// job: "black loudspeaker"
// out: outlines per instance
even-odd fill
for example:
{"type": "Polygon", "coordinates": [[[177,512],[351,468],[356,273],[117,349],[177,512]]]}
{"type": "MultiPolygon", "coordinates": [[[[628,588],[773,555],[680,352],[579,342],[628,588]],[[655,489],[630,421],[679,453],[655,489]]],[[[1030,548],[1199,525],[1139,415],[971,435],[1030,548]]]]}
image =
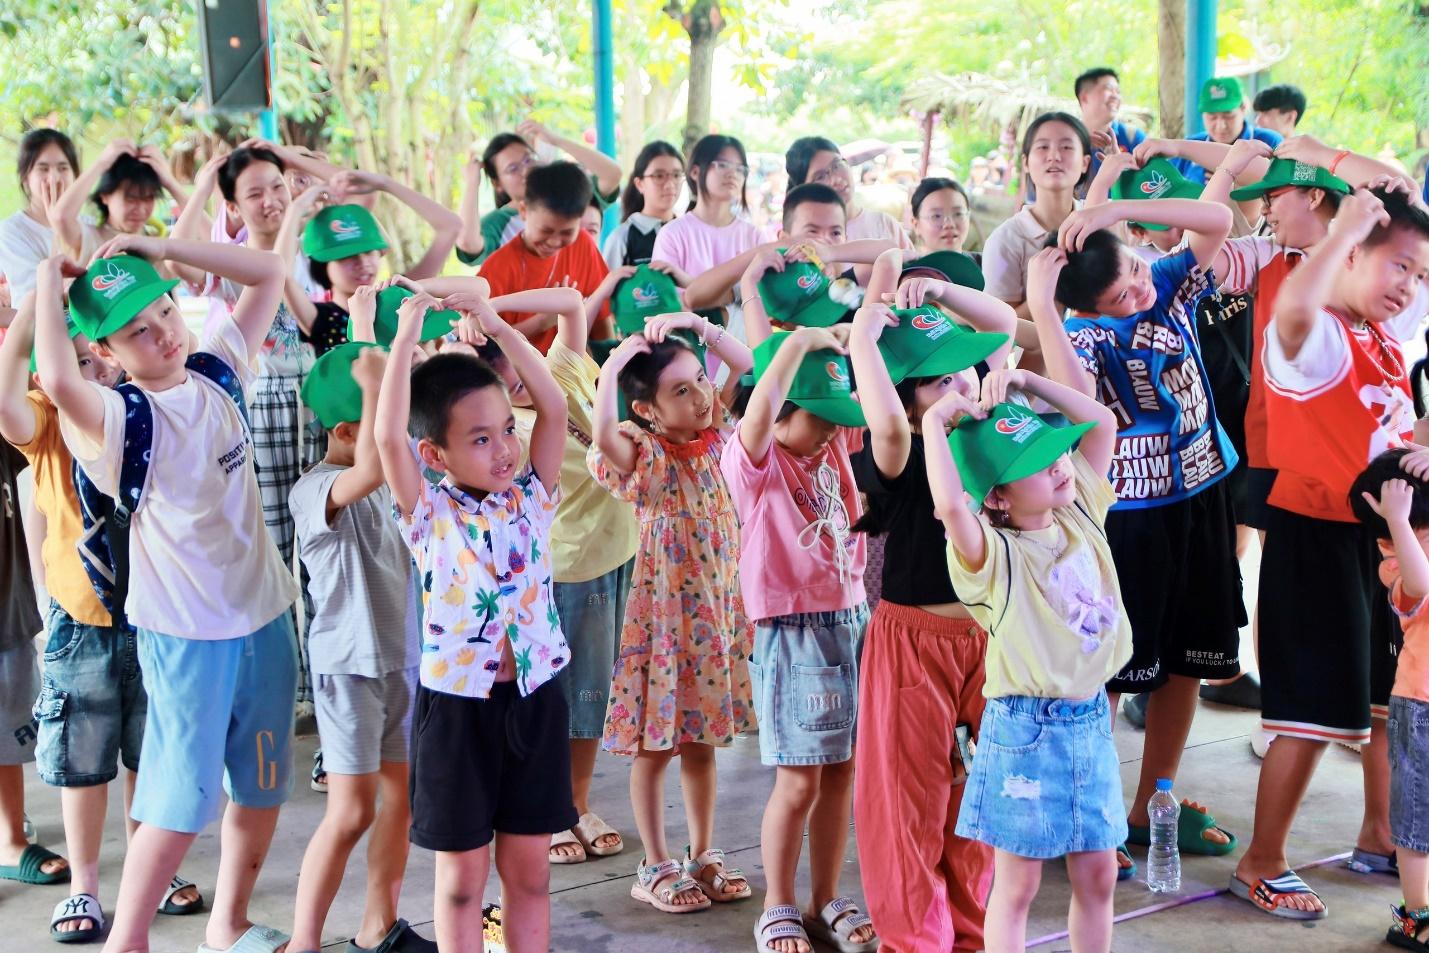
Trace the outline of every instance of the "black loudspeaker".
{"type": "Polygon", "coordinates": [[[213,109],[230,111],[256,111],[272,107],[266,0],[196,0],[200,40],[203,52],[205,98],[213,109]]]}

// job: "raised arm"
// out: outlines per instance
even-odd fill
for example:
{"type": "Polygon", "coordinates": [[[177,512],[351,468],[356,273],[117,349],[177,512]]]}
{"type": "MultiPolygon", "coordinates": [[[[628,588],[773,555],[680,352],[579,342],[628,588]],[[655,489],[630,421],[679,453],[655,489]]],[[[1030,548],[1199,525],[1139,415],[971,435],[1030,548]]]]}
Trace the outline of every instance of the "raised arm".
{"type": "Polygon", "coordinates": [[[906,466],[911,448],[911,430],[905,409],[899,397],[877,343],[884,329],[898,324],[899,320],[886,304],[872,301],[870,296],[856,313],[849,338],[850,362],[858,385],[857,396],[868,425],[870,449],[879,472],[886,478],[893,479],[902,474],[906,466]]]}
{"type": "Polygon", "coordinates": [[[969,507],[963,485],[952,456],[951,449],[945,437],[950,425],[966,414],[980,420],[986,416],[982,408],[958,392],[949,390],[923,414],[921,430],[923,434],[927,472],[936,514],[944,525],[947,538],[965,565],[973,571],[980,570],[987,556],[984,532],[978,518],[969,507]]]}
{"type": "Polygon", "coordinates": [[[21,300],[18,312],[0,343],[0,436],[13,445],[23,446],[31,442],[36,434],[34,413],[26,397],[29,379],[28,366],[35,337],[35,305],[36,291],[31,291],[21,300]]]}
{"type": "Polygon", "coordinates": [[[1376,159],[1347,150],[1336,150],[1310,135],[1297,135],[1284,140],[1274,151],[1276,158],[1288,158],[1327,169],[1353,187],[1365,186],[1380,176],[1397,177],[1404,175],[1402,171],[1376,159]]]}
{"type": "Polygon", "coordinates": [[[136,155],[139,160],[153,169],[160,181],[161,185],[170,195],[175,205],[176,214],[182,213],[190,199],[189,192],[174,174],[167,158],[159,147],[151,144],[141,147],[136,155]]]}
{"type": "Polygon", "coordinates": [[[374,438],[383,473],[393,495],[394,502],[402,516],[410,516],[420,498],[422,475],[420,466],[410,447],[408,421],[410,415],[412,356],[418,345],[422,321],[427,311],[437,306],[436,300],[426,293],[418,293],[404,300],[398,310],[398,329],[392,343],[377,401],[374,438]]]}
{"type": "Polygon", "coordinates": [[[1096,471],[1103,474],[1107,472],[1113,455],[1118,422],[1113,411],[1093,398],[1043,377],[1024,370],[994,371],[983,381],[981,405],[985,411],[1006,400],[1010,390],[1020,390],[1040,399],[1062,414],[1073,424],[1090,422],[1095,425],[1081,437],[1078,449],[1096,471]]]}
{"type": "MultiPolygon", "coordinates": [[[[169,237],[189,241],[209,240],[212,228],[212,220],[207,213],[207,206],[215,191],[218,173],[229,157],[225,154],[211,158],[199,171],[195,177],[194,189],[179,215],[169,237]]],[[[208,274],[176,263],[173,267],[176,275],[192,287],[200,290],[207,284],[208,274]]]]}
{"type": "Polygon", "coordinates": [[[406,276],[414,278],[430,278],[440,274],[462,228],[462,218],[441,204],[402,184],[389,176],[374,173],[347,171],[338,174],[330,184],[338,195],[359,195],[377,191],[384,191],[413,210],[434,229],[434,237],[427,250],[415,265],[405,270],[406,276]]]}
{"type": "Polygon", "coordinates": [[[773,329],[758,289],[759,282],[769,271],[782,272],[788,262],[774,245],[762,246],[753,253],[740,279],[742,303],[745,326],[746,341],[752,347],[757,346],[770,336],[773,329]]]}
{"type": "Polygon", "coordinates": [[[846,326],[843,334],[836,334],[829,328],[799,327],[785,340],[756,384],[743,417],[737,426],[737,436],[754,466],[762,466],[774,440],[774,426],[794,378],[805,356],[814,351],[826,349],[847,353],[846,326]]]}
{"type": "MultiPolygon", "coordinates": [[[[1143,165],[1152,158],[1161,157],[1185,159],[1207,170],[1214,170],[1224,163],[1232,146],[1212,141],[1177,139],[1146,138],[1133,152],[1139,165],[1143,165]]],[[[1261,180],[1269,168],[1269,154],[1257,156],[1242,169],[1234,184],[1245,185],[1261,180]]]]}
{"type": "Polygon", "coordinates": [[[632,265],[622,265],[608,270],[605,276],[595,290],[583,301],[589,327],[593,326],[600,315],[601,310],[609,300],[616,287],[620,282],[633,276],[637,269],[632,265]]]}
{"type": "Polygon", "coordinates": [[[602,367],[598,380],[593,412],[593,439],[610,467],[625,476],[633,472],[638,458],[637,443],[620,431],[618,374],[635,355],[650,352],[649,343],[642,334],[634,334],[622,340],[611,353],[602,367]]]}
{"type": "Polygon", "coordinates": [[[326,506],[327,521],[330,525],[340,510],[367,497],[383,484],[383,467],[375,444],[375,430],[378,396],[384,374],[387,356],[381,348],[374,347],[363,350],[352,364],[352,376],[361,389],[362,398],[359,424],[353,465],[337,476],[330,488],[326,506]]]}
{"type": "Polygon", "coordinates": [[[101,178],[122,154],[137,155],[138,150],[131,139],[116,139],[107,145],[93,165],[83,172],[56,200],[49,210],[50,224],[56,234],[59,249],[66,251],[72,258],[78,258],[82,253],[83,237],[80,216],[86,202],[101,178]]]}
{"type": "MultiPolygon", "coordinates": [[[[1074,211],[1064,222],[1059,231],[1059,245],[1067,251],[1080,251],[1087,235],[1131,218],[1140,222],[1181,227],[1187,234],[1189,246],[1201,269],[1210,269],[1228,237],[1233,221],[1230,209],[1222,205],[1194,199],[1115,200],[1094,208],[1074,211]]],[[[1218,167],[1207,187],[1214,186],[1214,176],[1230,179],[1229,171],[1218,167]]]]}
{"type": "Polygon", "coordinates": [[[566,138],[553,133],[543,124],[529,119],[518,126],[517,133],[533,144],[540,139],[544,139],[568,155],[587,170],[595,175],[600,194],[606,196],[619,188],[622,174],[617,162],[599,151],[591,148],[578,141],[566,138]]]}
{"type": "Polygon", "coordinates": [[[1058,277],[1067,263],[1066,252],[1060,248],[1044,248],[1029,261],[1027,287],[1028,303],[1038,335],[1044,364],[1049,376],[1053,381],[1069,387],[1088,397],[1095,396],[1095,379],[1082,366],[1063,324],[1061,309],[1054,297],[1058,277]]]}
{"type": "Polygon", "coordinates": [[[770,250],[777,254],[781,243],[773,242],[758,245],[696,276],[692,276],[685,290],[685,305],[692,310],[706,309],[724,305],[732,300],[731,290],[755,258],[770,250]]]}
{"type": "MultiPolygon", "coordinates": [[[[1253,139],[1243,139],[1238,141],[1227,150],[1221,163],[1216,169],[1217,174],[1210,176],[1200,198],[1204,202],[1216,203],[1231,209],[1233,202],[1230,195],[1232,186],[1240,182],[1251,164],[1261,165],[1272,153],[1269,144],[1253,139]]],[[[1212,269],[1219,281],[1224,281],[1231,267],[1229,252],[1223,242],[1213,259],[1212,269]]]]}
{"type": "Polygon", "coordinates": [[[1009,339],[1007,343],[989,355],[985,362],[989,368],[996,369],[1005,364],[1015,341],[1020,323],[1012,306],[990,294],[951,282],[936,279],[914,277],[898,288],[897,300],[899,308],[917,308],[930,299],[940,302],[977,331],[1007,334],[1009,339]]]}
{"type": "MultiPolygon", "coordinates": [[[[583,353],[586,347],[589,329],[589,317],[578,289],[561,287],[528,290],[500,296],[490,299],[490,306],[498,314],[509,312],[536,312],[556,315],[557,339],[568,349],[577,353],[583,353]]],[[[462,310],[461,303],[453,304],[449,298],[444,305],[462,310]]]]}
{"type": "Polygon", "coordinates": [[[1104,153],[1102,163],[1088,188],[1083,207],[1095,207],[1109,202],[1111,189],[1123,172],[1138,168],[1140,164],[1131,153],[1116,151],[1104,153]]]}
{"type": "Polygon", "coordinates": [[[1345,198],[1329,227],[1327,238],[1312,249],[1303,263],[1285,277],[1274,305],[1272,325],[1286,358],[1293,361],[1318,318],[1321,311],[1329,302],[1337,279],[1354,248],[1361,244],[1378,224],[1388,224],[1389,218],[1380,199],[1362,187],[1345,198]]]}
{"type": "MultiPolygon", "coordinates": [[[[332,194],[326,182],[310,187],[299,195],[294,196],[285,213],[284,218],[274,245],[274,252],[290,267],[297,259],[301,236],[306,224],[325,206],[332,203],[332,194]]],[[[310,332],[317,314],[316,306],[298,281],[290,277],[284,284],[283,300],[303,331],[310,332]]]]}
{"type": "Polygon", "coordinates": [[[485,250],[485,243],[481,228],[481,217],[479,195],[482,178],[482,168],[480,159],[476,154],[468,157],[463,169],[463,191],[459,208],[459,214],[462,224],[456,240],[456,249],[462,254],[471,258],[480,258],[485,250]]]}
{"type": "Polygon", "coordinates": [[[98,388],[83,378],[75,351],[66,331],[63,296],[63,278],[83,275],[84,271],[62,256],[52,256],[39,264],[35,294],[35,351],[37,367],[47,395],[66,418],[87,437],[97,443],[103,440],[104,405],[98,388]]]}

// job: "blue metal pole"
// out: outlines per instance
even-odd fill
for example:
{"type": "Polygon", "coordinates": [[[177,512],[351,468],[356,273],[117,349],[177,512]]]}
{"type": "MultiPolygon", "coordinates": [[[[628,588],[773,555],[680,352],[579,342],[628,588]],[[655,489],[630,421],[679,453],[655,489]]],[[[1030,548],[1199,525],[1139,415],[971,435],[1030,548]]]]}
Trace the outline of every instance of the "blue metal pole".
{"type": "Polygon", "coordinates": [[[612,24],[612,13],[611,0],[593,0],[594,83],[597,148],[608,156],[616,157],[612,24]]]}
{"type": "Polygon", "coordinates": [[[1187,0],[1186,31],[1185,108],[1187,134],[1204,131],[1204,126],[1198,104],[1200,90],[1204,82],[1215,75],[1217,47],[1217,0],[1187,0]]]}
{"type": "Polygon", "coordinates": [[[268,109],[262,110],[259,115],[260,137],[272,142],[277,142],[279,137],[277,118],[276,83],[275,84],[276,66],[272,19],[268,6],[264,3],[263,12],[268,51],[268,74],[267,81],[270,92],[271,104],[268,109]]]}

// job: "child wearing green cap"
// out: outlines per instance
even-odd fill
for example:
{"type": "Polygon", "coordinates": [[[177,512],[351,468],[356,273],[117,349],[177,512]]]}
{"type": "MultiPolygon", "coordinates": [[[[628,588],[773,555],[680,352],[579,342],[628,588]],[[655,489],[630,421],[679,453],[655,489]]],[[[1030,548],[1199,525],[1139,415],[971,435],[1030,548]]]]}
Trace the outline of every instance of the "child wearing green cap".
{"type": "Polygon", "coordinates": [[[1065,856],[1073,897],[1068,925],[1074,950],[1110,950],[1113,919],[1112,898],[1117,876],[1116,848],[1126,836],[1117,752],[1109,730],[1111,711],[1103,684],[1131,657],[1131,634],[1103,524],[1116,499],[1106,475],[1112,459],[1117,422],[1110,408],[1076,390],[1018,370],[992,372],[984,381],[979,402],[951,391],[923,415],[923,432],[938,436],[951,426],[950,437],[927,442],[927,469],[934,502],[947,534],[946,556],[950,577],[977,620],[988,632],[984,714],[956,828],[958,834],[993,846],[995,875],[987,905],[985,946],[989,951],[1024,949],[1028,910],[1037,892],[1044,860],[1065,856]],[[1042,400],[1066,416],[1071,426],[1057,428],[1008,398],[1015,389],[1042,400]]]}
{"type": "MultiPolygon", "coordinates": [[[[352,948],[435,952],[436,945],[416,935],[397,915],[395,899],[405,871],[411,818],[408,797],[408,743],[420,645],[410,559],[397,526],[373,436],[377,396],[385,365],[385,348],[350,342],[328,351],[315,363],[304,386],[304,399],[328,433],[326,456],[300,477],[289,496],[301,558],[309,573],[314,612],[310,625],[308,657],[313,680],[317,722],[329,784],[325,814],[306,849],[298,882],[291,951],[318,951],[325,921],[355,845],[370,828],[363,921],[353,936],[352,948]]],[[[353,309],[372,306],[370,287],[353,293],[353,309]]]]}
{"type": "Polygon", "coordinates": [[[754,724],[747,661],[753,638],[740,590],[738,521],[719,463],[731,434],[728,417],[694,350],[673,331],[695,331],[737,379],[753,365],[751,351],[731,334],[693,313],[655,317],[641,333],[626,337],[603,365],[595,395],[593,444],[586,461],[596,480],[619,499],[635,504],[640,538],[605,720],[604,749],[634,758],[631,779],[632,806],[644,850],[631,895],[666,913],[686,913],[751,896],[749,881],[738,869],[725,866],[724,853],[714,846],[715,752],[754,724]],[[664,773],[676,753],[680,758],[690,840],[683,863],[674,859],[666,840],[662,805],[664,773]],[[617,387],[627,399],[634,419],[620,423],[617,387]]]}
{"type": "Polygon", "coordinates": [[[221,880],[201,951],[227,950],[243,937],[251,950],[277,950],[286,936],[248,921],[247,906],[289,787],[297,663],[290,609],[299,591],[265,529],[241,395],[280,299],[286,268],[272,253],[230,246],[123,235],[98,249],[95,263],[69,288],[72,316],[99,356],[119,362],[149,409],[148,424],[130,422],[130,400],[84,378],[58,308],[37,324],[37,363],[48,394],[59,410],[61,433],[82,470],[100,491],[113,496],[126,480],[126,442],[149,439],[152,452],[143,496],[130,501],[128,618],[138,630],[138,651],[148,697],[144,744],[131,815],[140,824],[132,839],[108,944],[115,950],[148,949],[148,926],[183,857],[199,832],[219,815],[225,776],[230,800],[221,836],[224,858],[244,857],[246,875],[221,880]],[[164,282],[148,260],[171,260],[210,271],[245,287],[233,312],[203,343],[195,342],[164,282]]]}
{"type": "Polygon", "coordinates": [[[879,942],[868,917],[838,887],[849,826],[859,646],[868,617],[863,581],[865,538],[851,529],[862,513],[849,456],[862,446],[863,413],[852,395],[847,349],[849,327],[805,327],[769,335],[754,349],[755,386],[720,464],[740,521],[741,589],[749,617],[755,622],[754,647],[748,662],[763,764],[777,766],[774,789],[765,808],[760,844],[769,886],[754,935],[762,953],[780,953],[793,939],[808,948],[808,930],[847,953],[873,951],[879,942]],[[806,916],[796,906],[795,875],[806,823],[809,828],[813,902],[806,916]]]}
{"type": "MultiPolygon", "coordinates": [[[[1234,77],[1215,77],[1205,81],[1199,95],[1199,108],[1204,129],[1187,137],[1190,141],[1211,142],[1229,145],[1239,140],[1253,139],[1265,143],[1273,149],[1281,144],[1283,137],[1273,130],[1256,126],[1247,119],[1247,104],[1241,82],[1234,77]]],[[[1188,158],[1176,158],[1174,162],[1181,174],[1193,183],[1204,184],[1209,182],[1213,167],[1204,166],[1188,158]]]]}
{"type": "Polygon", "coordinates": [[[864,447],[851,458],[855,481],[867,498],[867,511],[853,529],[884,544],[881,597],[867,627],[859,668],[859,742],[855,749],[854,810],[865,899],[884,945],[913,953],[982,948],[984,909],[992,875],[992,850],[951,832],[964,790],[965,760],[948,752],[967,749],[981,719],[986,635],[952,586],[945,561],[928,558],[946,547],[945,532],[935,512],[924,460],[923,413],[945,393],[977,394],[977,374],[1006,364],[1016,319],[1010,306],[974,288],[933,278],[929,272],[903,266],[901,252],[892,250],[879,257],[869,284],[869,302],[855,316],[848,348],[868,429],[864,447]],[[880,300],[896,287],[893,309],[880,300]],[[928,303],[942,301],[960,320],[928,303]]]}

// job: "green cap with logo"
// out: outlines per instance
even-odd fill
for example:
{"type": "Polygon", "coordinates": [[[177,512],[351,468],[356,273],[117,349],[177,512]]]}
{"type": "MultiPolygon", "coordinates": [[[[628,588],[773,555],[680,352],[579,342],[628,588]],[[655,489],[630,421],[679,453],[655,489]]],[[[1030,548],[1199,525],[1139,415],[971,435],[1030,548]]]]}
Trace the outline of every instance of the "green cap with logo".
{"type": "Polygon", "coordinates": [[[1261,181],[1234,190],[1229,194],[1233,200],[1242,201],[1259,199],[1272,191],[1286,187],[1316,188],[1348,195],[1352,190],[1349,184],[1321,167],[1286,158],[1277,158],[1271,160],[1265,176],[1261,181]]]}
{"type": "MultiPolygon", "coordinates": [[[[1193,183],[1186,179],[1170,161],[1163,158],[1154,158],[1139,169],[1128,169],[1119,176],[1113,185],[1110,194],[1112,200],[1122,200],[1171,199],[1175,198],[1198,199],[1202,194],[1204,186],[1193,183]]],[[[1133,221],[1132,224],[1148,230],[1161,231],[1169,229],[1166,225],[1133,221]]]]}
{"type": "Polygon", "coordinates": [[[312,409],[324,429],[331,430],[342,422],[356,422],[361,419],[362,403],[361,387],[352,376],[352,365],[363,350],[377,346],[385,351],[386,347],[366,342],[348,342],[329,349],[315,361],[300,390],[303,403],[312,409]]]}
{"type": "Polygon", "coordinates": [[[900,277],[905,277],[916,272],[930,272],[939,279],[980,291],[985,289],[985,280],[982,271],[971,257],[961,252],[946,250],[932,252],[905,263],[902,269],[900,277]]]}
{"type": "MultiPolygon", "coordinates": [[[[832,350],[824,349],[807,353],[802,359],[785,398],[818,417],[840,426],[863,427],[867,425],[862,408],[852,397],[851,374],[847,357],[832,350]]],[[[793,332],[776,332],[754,349],[753,377],[756,382],[765,374],[778,351],[789,338],[793,332]]]]}
{"type": "Polygon", "coordinates": [[[326,207],[318,212],[305,226],[302,242],[302,253],[315,262],[328,262],[353,256],[369,251],[388,249],[388,244],[371,212],[360,205],[345,204],[326,207]]]}
{"type": "Polygon", "coordinates": [[[612,299],[611,308],[618,329],[623,336],[640,333],[650,318],[663,314],[679,312],[683,310],[675,281],[668,275],[650,268],[648,264],[641,264],[631,277],[623,280],[616,286],[612,299]]]}
{"type": "Polygon", "coordinates": [[[817,264],[806,262],[791,262],[781,271],[769,271],[758,281],[759,294],[769,318],[787,324],[827,328],[837,323],[862,302],[862,292],[854,281],[846,278],[830,279],[817,264]]]}
{"type": "MultiPolygon", "coordinates": [[[[71,341],[80,334],[80,330],[73,320],[69,313],[66,313],[65,321],[67,334],[71,341]]],[[[32,344],[32,352],[29,365],[29,372],[33,374],[38,372],[37,366],[36,353],[32,344]]]]}
{"type": "MultiPolygon", "coordinates": [[[[393,285],[382,290],[376,295],[374,325],[376,343],[384,347],[389,347],[397,332],[399,322],[398,311],[403,301],[415,293],[404,287],[393,285]]],[[[461,318],[461,314],[453,310],[433,310],[428,311],[423,320],[419,341],[427,342],[441,337],[453,331],[453,323],[461,318]]],[[[349,317],[348,330],[349,339],[355,337],[353,321],[349,317]]]]}
{"type": "Polygon", "coordinates": [[[949,445],[965,489],[972,496],[974,509],[980,508],[987,496],[995,487],[1016,481],[1043,470],[1072,448],[1084,433],[1095,425],[1090,422],[1061,427],[1051,425],[1026,406],[1005,402],[993,407],[985,419],[963,418],[948,437],[949,445]]]}
{"type": "Polygon", "coordinates": [[[166,294],[179,283],[176,279],[163,279],[150,262],[136,256],[120,255],[95,261],[81,278],[75,279],[69,290],[71,316],[80,333],[84,333],[91,341],[100,341],[126,326],[147,306],[166,294]]]}
{"type": "Polygon", "coordinates": [[[1240,81],[1233,77],[1216,77],[1205,81],[1200,91],[1198,105],[1198,111],[1202,113],[1216,113],[1231,112],[1241,107],[1244,102],[1244,94],[1240,81]]]}
{"type": "Polygon", "coordinates": [[[894,385],[909,377],[933,377],[962,371],[985,359],[1008,341],[1008,334],[976,332],[958,324],[938,308],[926,305],[915,309],[894,309],[893,313],[899,318],[898,326],[884,328],[877,343],[894,385]]]}

